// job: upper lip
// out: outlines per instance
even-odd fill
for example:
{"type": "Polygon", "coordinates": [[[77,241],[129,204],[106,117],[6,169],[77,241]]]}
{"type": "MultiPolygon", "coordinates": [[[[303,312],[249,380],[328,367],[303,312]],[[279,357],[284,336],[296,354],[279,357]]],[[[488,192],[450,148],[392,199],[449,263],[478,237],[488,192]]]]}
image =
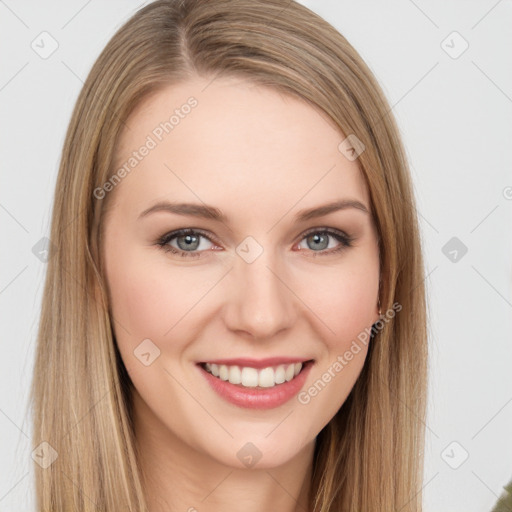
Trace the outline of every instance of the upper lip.
{"type": "Polygon", "coordinates": [[[281,357],[271,357],[273,358],[258,359],[244,358],[218,359],[203,361],[202,364],[207,363],[212,364],[232,366],[236,365],[241,367],[264,368],[283,364],[304,363],[311,360],[307,358],[281,357]]]}

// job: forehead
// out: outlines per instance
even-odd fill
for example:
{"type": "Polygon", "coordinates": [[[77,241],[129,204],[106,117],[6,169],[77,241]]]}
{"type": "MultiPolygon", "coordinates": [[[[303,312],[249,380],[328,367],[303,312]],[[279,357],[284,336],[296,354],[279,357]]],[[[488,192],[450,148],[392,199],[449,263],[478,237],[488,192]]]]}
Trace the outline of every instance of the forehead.
{"type": "Polygon", "coordinates": [[[368,205],[368,195],[363,177],[356,161],[349,160],[337,149],[345,137],[322,112],[298,98],[241,79],[223,78],[212,80],[196,79],[163,88],[144,100],[132,113],[123,132],[116,151],[116,169],[124,166],[128,171],[116,191],[120,203],[127,201],[141,209],[157,199],[205,201],[213,205],[217,202],[255,208],[290,208],[296,203],[300,209],[324,201],[351,196],[368,205]]]}

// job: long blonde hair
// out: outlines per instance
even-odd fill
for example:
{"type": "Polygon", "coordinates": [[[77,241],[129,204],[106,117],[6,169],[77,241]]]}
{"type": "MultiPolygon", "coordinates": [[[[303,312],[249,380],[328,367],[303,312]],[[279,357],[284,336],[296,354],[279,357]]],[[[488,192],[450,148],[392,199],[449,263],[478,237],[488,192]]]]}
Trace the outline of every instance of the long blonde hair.
{"type": "Polygon", "coordinates": [[[317,512],[421,511],[427,356],[426,311],[423,260],[412,185],[403,146],[389,106],[371,71],[347,40],[326,21],[298,3],[288,0],[159,0],[142,8],[114,35],[93,66],[79,96],[66,135],[57,182],[50,235],[55,248],[49,258],[43,300],[31,394],[33,413],[33,448],[47,441],[58,456],[47,468],[35,463],[37,510],[57,512],[110,510],[147,511],[132,424],[130,382],[116,346],[100,257],[104,217],[110,197],[98,201],[93,192],[113,176],[116,145],[130,113],[150,93],[193,76],[238,76],[301,98],[328,115],[343,136],[354,134],[366,147],[357,160],[368,187],[380,243],[380,302],[383,312],[399,302],[402,311],[372,338],[363,370],[346,402],[318,436],[314,455],[310,510],[317,512]]]}

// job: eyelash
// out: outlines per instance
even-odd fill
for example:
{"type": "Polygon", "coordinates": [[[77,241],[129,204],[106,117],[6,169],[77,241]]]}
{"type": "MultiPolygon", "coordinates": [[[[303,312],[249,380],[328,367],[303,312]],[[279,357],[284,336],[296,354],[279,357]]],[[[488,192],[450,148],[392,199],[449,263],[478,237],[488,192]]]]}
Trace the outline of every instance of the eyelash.
{"type": "MultiPolygon", "coordinates": [[[[182,257],[200,257],[202,251],[195,252],[187,251],[182,251],[169,245],[170,241],[177,237],[191,234],[194,235],[199,235],[205,238],[211,242],[220,245],[213,239],[200,230],[188,228],[171,232],[164,235],[156,242],[158,246],[167,253],[170,252],[178,255],[182,257]]],[[[312,257],[331,255],[342,251],[352,246],[353,238],[346,235],[342,232],[331,228],[314,228],[304,233],[301,242],[311,234],[326,234],[331,236],[341,243],[337,248],[328,250],[316,251],[312,251],[312,257]]]]}

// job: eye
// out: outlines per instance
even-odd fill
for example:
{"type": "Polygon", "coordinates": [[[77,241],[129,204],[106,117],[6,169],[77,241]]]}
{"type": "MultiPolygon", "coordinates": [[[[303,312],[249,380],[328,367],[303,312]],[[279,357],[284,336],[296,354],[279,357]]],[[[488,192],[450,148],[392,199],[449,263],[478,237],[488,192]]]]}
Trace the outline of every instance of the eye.
{"type": "MultiPolygon", "coordinates": [[[[201,239],[204,239],[211,243],[216,243],[208,235],[197,229],[188,228],[182,229],[166,234],[157,241],[157,245],[163,250],[184,257],[200,257],[202,251],[209,249],[208,245],[201,244],[201,239]],[[177,246],[170,243],[175,241],[177,246]]],[[[302,237],[301,242],[306,242],[308,248],[312,248],[311,252],[313,257],[337,253],[351,246],[354,239],[342,232],[331,228],[315,228],[305,233],[302,237]],[[329,241],[329,238],[334,239],[340,243],[333,248],[329,241]]],[[[304,247],[299,249],[303,251],[304,247]]]]}
{"type": "Polygon", "coordinates": [[[320,249],[318,250],[312,250],[312,257],[328,255],[340,252],[352,246],[353,238],[340,231],[329,228],[315,228],[303,234],[305,235],[301,242],[305,242],[308,247],[306,248],[320,249]],[[339,245],[334,247],[329,243],[329,238],[333,238],[339,242],[339,245]]]}
{"type": "Polygon", "coordinates": [[[200,231],[188,228],[190,229],[183,229],[169,233],[163,236],[157,243],[165,252],[170,252],[174,254],[177,254],[183,257],[200,257],[200,252],[191,252],[196,251],[200,248],[204,250],[209,248],[207,247],[202,247],[200,242],[202,237],[212,243],[211,239],[200,231]],[[169,244],[175,240],[178,246],[178,247],[169,244]]]}

